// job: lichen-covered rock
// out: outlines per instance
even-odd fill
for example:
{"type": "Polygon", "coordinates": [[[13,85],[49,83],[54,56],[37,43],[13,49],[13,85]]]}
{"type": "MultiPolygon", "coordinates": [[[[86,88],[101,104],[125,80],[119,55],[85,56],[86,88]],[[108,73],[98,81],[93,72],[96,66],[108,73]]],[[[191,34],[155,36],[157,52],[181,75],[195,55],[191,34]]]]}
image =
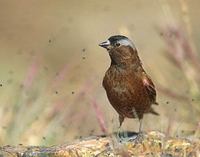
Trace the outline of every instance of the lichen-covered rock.
{"type": "Polygon", "coordinates": [[[16,146],[5,146],[0,148],[0,157],[88,157],[92,156],[99,157],[116,157],[120,156],[125,157],[135,156],[140,157],[152,157],[156,156],[165,157],[199,157],[200,155],[200,140],[198,139],[192,140],[177,138],[166,137],[165,135],[156,131],[152,131],[148,133],[143,133],[139,138],[136,134],[128,132],[126,137],[117,138],[114,133],[110,135],[104,136],[95,136],[84,139],[78,140],[73,143],[65,145],[46,147],[35,146],[27,147],[22,145],[16,146]]]}

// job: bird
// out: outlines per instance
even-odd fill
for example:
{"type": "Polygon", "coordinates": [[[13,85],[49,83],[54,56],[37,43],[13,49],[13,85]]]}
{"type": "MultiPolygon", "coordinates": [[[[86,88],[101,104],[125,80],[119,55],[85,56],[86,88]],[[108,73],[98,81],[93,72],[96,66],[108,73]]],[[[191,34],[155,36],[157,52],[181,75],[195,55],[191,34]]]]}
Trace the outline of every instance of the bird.
{"type": "Polygon", "coordinates": [[[128,37],[121,35],[114,35],[109,38],[105,41],[100,43],[99,46],[105,48],[110,56],[111,62],[110,66],[107,70],[103,79],[102,84],[106,92],[108,99],[110,103],[117,112],[119,116],[119,129],[123,123],[125,118],[139,118],[139,134],[142,130],[142,121],[144,114],[149,113],[156,115],[160,115],[153,109],[152,105],[158,105],[156,98],[156,91],[154,83],[150,77],[145,71],[143,67],[136,48],[134,44],[128,37]]]}

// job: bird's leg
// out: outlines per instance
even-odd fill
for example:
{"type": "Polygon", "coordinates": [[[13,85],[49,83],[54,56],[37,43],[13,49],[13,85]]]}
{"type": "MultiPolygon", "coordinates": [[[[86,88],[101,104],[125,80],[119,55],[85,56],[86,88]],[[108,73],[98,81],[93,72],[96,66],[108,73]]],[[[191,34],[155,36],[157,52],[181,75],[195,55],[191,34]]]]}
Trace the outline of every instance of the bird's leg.
{"type": "Polygon", "coordinates": [[[143,116],[139,111],[138,113],[134,107],[133,110],[133,115],[134,117],[139,119],[139,130],[138,134],[141,132],[142,128],[142,122],[143,116]]]}
{"type": "Polygon", "coordinates": [[[135,140],[140,143],[143,141],[144,136],[142,135],[144,135],[142,131],[142,120],[144,119],[140,118],[139,119],[139,131],[135,140]]]}
{"type": "Polygon", "coordinates": [[[124,120],[124,117],[120,115],[119,116],[119,127],[117,132],[117,136],[120,138],[120,133],[122,124],[124,120]]]}
{"type": "Polygon", "coordinates": [[[142,133],[142,119],[143,118],[139,119],[139,133],[138,131],[139,134],[142,133]]]}
{"type": "Polygon", "coordinates": [[[120,123],[119,128],[121,128],[121,126],[124,120],[124,117],[120,115],[119,116],[119,125],[120,123]]]}

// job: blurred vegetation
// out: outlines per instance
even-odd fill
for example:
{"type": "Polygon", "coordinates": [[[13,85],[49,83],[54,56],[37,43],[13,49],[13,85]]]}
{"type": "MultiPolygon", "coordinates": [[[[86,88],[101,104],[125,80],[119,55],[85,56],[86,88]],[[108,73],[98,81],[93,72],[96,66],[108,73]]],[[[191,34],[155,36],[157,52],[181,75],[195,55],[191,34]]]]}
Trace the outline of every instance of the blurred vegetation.
{"type": "MultiPolygon", "coordinates": [[[[41,144],[48,145],[57,144],[72,140],[79,137],[116,131],[118,124],[118,116],[109,103],[101,84],[104,74],[110,63],[109,57],[105,50],[98,47],[98,43],[115,34],[121,34],[129,36],[134,41],[147,73],[152,77],[158,90],[158,101],[160,105],[156,108],[160,115],[159,117],[150,115],[144,116],[144,130],[159,130],[172,136],[199,137],[200,121],[200,74],[199,44],[200,36],[199,30],[200,24],[198,16],[200,12],[199,7],[200,2],[196,0],[189,1],[185,0],[151,0],[117,1],[113,0],[107,1],[94,1],[90,0],[82,1],[47,1],[21,0],[6,1],[0,0],[0,7],[0,81],[0,145],[22,143],[28,145],[37,145],[41,144]]],[[[138,120],[127,119],[123,126],[123,130],[138,130],[138,120]]]]}

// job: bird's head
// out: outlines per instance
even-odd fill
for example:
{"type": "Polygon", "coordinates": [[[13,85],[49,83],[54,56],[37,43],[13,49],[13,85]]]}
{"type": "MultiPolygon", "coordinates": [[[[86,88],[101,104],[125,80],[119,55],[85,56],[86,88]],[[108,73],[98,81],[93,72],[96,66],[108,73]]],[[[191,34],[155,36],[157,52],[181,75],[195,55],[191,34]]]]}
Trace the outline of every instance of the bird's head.
{"type": "Polygon", "coordinates": [[[125,36],[119,35],[114,35],[116,36],[111,36],[108,40],[101,43],[98,45],[104,48],[108,51],[111,58],[112,63],[115,64],[128,64],[134,62],[134,61],[137,56],[137,52],[135,47],[132,41],[130,40],[125,36]]]}

